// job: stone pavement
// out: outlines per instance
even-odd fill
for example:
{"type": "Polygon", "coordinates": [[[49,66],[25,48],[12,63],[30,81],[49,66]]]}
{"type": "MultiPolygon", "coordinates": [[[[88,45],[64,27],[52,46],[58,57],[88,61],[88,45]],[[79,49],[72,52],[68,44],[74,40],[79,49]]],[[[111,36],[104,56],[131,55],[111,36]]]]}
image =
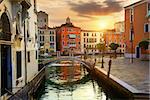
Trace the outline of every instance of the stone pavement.
{"type": "MultiPolygon", "coordinates": [[[[138,90],[140,90],[144,92],[149,92],[150,94],[150,76],[149,69],[150,71],[149,61],[142,61],[139,59],[134,59],[134,62],[132,63],[129,61],[131,60],[123,57],[117,57],[116,59],[112,58],[112,63],[111,70],[110,74],[111,74],[116,77],[120,79],[130,85],[138,90]]],[[[108,70],[108,62],[110,58],[105,57],[104,60],[105,64],[104,62],[104,68],[101,68],[106,71],[108,70]]],[[[97,63],[96,66],[97,67],[101,67],[101,63],[97,63]]]]}

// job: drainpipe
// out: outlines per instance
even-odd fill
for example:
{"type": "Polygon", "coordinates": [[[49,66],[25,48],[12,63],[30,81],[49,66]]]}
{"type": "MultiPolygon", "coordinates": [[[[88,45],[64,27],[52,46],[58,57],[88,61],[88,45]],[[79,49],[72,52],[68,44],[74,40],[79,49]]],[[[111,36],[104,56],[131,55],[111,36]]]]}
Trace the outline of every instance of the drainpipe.
{"type": "Polygon", "coordinates": [[[25,31],[26,33],[25,21],[24,19],[24,51],[25,61],[24,65],[25,63],[25,85],[27,85],[27,60],[26,57],[27,59],[26,50],[27,52],[26,44],[27,46],[26,41],[27,43],[26,39],[26,35],[25,31]]]}

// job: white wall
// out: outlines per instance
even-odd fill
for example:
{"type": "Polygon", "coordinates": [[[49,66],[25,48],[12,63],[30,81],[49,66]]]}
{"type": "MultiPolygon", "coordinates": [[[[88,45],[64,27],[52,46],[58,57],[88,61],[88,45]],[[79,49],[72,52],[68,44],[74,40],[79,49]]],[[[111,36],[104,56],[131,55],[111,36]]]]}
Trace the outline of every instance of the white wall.
{"type": "MultiPolygon", "coordinates": [[[[99,42],[100,44],[100,39],[102,39],[103,33],[102,32],[92,31],[81,31],[81,52],[84,53],[85,47],[84,49],[84,44],[89,45],[91,45],[96,46],[99,42]],[[92,43],[90,43],[84,42],[84,38],[86,38],[86,42],[88,38],[96,38],[96,42],[92,43]],[[88,34],[86,33],[90,34],[88,36],[84,36],[84,33],[88,34]],[[96,36],[92,36],[93,33],[95,35],[96,32],[96,36]]],[[[92,53],[93,52],[91,51],[93,50],[88,50],[88,53],[92,53]]],[[[95,51],[92,51],[95,52],[95,53],[99,51],[97,50],[95,51]]]]}

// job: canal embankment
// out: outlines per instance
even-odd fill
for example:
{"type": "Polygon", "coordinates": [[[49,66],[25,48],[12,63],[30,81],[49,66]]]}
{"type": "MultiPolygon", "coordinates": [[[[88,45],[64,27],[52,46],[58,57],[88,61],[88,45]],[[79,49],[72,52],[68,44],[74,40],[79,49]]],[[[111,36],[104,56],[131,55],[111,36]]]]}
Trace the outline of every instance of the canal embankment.
{"type": "Polygon", "coordinates": [[[104,68],[101,68],[101,62],[100,64],[96,64],[95,70],[94,72],[96,77],[98,77],[98,81],[103,81],[103,84],[107,84],[110,89],[109,89],[111,92],[111,89],[115,90],[129,98],[143,100],[148,100],[150,99],[149,86],[149,78],[148,80],[149,74],[149,69],[148,62],[141,62],[136,60],[135,58],[134,63],[135,64],[131,64],[129,61],[129,59],[126,59],[122,57],[123,58],[112,59],[111,73],[110,78],[107,78],[108,64],[109,58],[105,58],[104,61],[104,68]]]}
{"type": "Polygon", "coordinates": [[[14,94],[10,94],[12,95],[7,99],[10,100],[32,100],[33,96],[34,98],[35,93],[41,84],[43,80],[44,82],[45,76],[45,68],[43,65],[43,67],[33,78],[33,80],[32,78],[30,82],[29,82],[23,87],[14,94]]]}

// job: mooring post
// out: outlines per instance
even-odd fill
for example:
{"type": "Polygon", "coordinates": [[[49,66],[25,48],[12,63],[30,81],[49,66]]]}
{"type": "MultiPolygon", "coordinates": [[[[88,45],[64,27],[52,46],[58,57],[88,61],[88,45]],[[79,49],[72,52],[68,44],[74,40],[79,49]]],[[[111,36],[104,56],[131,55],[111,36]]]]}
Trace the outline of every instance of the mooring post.
{"type": "Polygon", "coordinates": [[[108,69],[107,78],[109,78],[111,67],[112,62],[111,57],[110,55],[110,59],[108,63],[109,68],[108,69]]]}

